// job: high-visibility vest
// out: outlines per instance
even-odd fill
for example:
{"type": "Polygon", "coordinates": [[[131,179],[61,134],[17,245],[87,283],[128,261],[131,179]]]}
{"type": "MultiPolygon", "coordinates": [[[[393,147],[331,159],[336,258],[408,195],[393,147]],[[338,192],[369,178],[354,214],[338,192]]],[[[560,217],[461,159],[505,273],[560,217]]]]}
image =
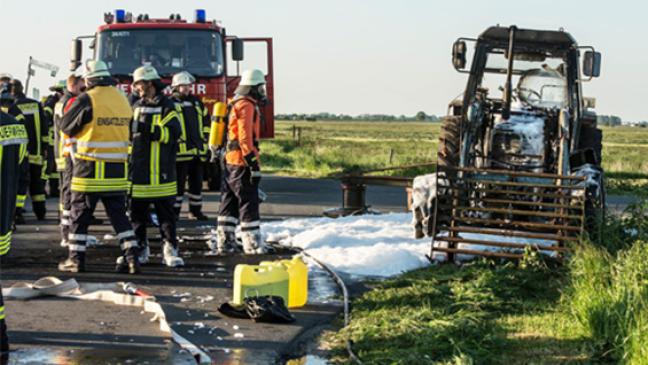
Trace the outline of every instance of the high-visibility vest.
{"type": "Polygon", "coordinates": [[[86,124],[76,136],[76,143],[74,147],[74,158],[94,161],[123,162],[127,161],[129,142],[129,125],[132,119],[132,111],[127,99],[117,88],[110,86],[98,86],[90,89],[87,93],[90,98],[92,107],[92,120],[86,124]]]}

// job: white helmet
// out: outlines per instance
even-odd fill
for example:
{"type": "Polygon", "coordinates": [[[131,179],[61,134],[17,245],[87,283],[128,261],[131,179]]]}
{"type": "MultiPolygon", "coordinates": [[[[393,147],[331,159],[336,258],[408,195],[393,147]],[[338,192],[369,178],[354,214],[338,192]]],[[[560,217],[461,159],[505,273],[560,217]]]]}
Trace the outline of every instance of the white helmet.
{"type": "Polygon", "coordinates": [[[105,62],[97,60],[90,60],[86,62],[85,68],[86,66],[84,77],[86,79],[96,78],[103,77],[110,77],[111,75],[107,66],[105,62]]]}
{"type": "Polygon", "coordinates": [[[160,77],[157,71],[153,66],[149,65],[145,65],[138,68],[134,71],[133,76],[133,83],[137,83],[139,81],[146,81],[159,80],[160,77]]]}
{"type": "Polygon", "coordinates": [[[266,84],[265,76],[263,72],[257,69],[252,70],[247,70],[242,74],[240,83],[238,84],[241,86],[255,86],[261,84],[266,84]]]}
{"type": "Polygon", "coordinates": [[[185,71],[184,71],[174,75],[172,79],[172,87],[176,87],[182,85],[190,85],[194,83],[195,83],[196,79],[189,72],[185,71]]]}

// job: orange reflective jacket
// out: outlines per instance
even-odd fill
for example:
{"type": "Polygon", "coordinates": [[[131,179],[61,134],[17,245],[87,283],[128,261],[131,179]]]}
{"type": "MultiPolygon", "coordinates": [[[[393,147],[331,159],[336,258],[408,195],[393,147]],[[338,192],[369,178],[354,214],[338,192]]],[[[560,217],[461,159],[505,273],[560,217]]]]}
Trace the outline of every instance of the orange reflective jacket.
{"type": "Polygon", "coordinates": [[[225,159],[227,164],[236,165],[245,165],[245,161],[243,157],[247,155],[251,152],[255,154],[259,161],[258,140],[260,133],[260,113],[256,103],[253,99],[246,97],[242,97],[232,101],[231,110],[229,114],[228,131],[227,141],[228,145],[225,159]]]}

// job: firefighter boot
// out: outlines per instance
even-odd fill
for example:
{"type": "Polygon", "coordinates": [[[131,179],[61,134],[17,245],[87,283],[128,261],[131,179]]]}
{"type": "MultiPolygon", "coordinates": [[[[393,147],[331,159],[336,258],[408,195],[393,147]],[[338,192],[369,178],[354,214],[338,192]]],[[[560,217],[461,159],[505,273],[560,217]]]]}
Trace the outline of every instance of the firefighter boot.
{"type": "Polygon", "coordinates": [[[179,257],[177,248],[171,243],[165,240],[163,247],[163,263],[168,267],[175,267],[184,266],[183,258],[179,257]]]}
{"type": "Polygon", "coordinates": [[[218,227],[216,231],[215,239],[210,240],[208,243],[210,250],[214,253],[218,255],[225,255],[236,251],[236,239],[235,232],[226,232],[222,227],[218,227]]]}
{"type": "Polygon", "coordinates": [[[0,356],[8,356],[9,350],[10,350],[8,338],[7,333],[7,329],[6,324],[4,319],[0,321],[0,356]]]}
{"type": "MultiPolygon", "coordinates": [[[[143,265],[148,263],[150,259],[150,248],[148,244],[148,241],[145,241],[144,245],[143,243],[143,248],[141,248],[140,253],[138,259],[139,265],[143,265]]],[[[116,265],[123,265],[124,263],[125,257],[123,256],[119,256],[116,260],[116,265]]]]}
{"type": "Polygon", "coordinates": [[[14,223],[17,225],[21,225],[25,224],[25,219],[23,213],[23,209],[21,208],[16,208],[15,215],[14,223]]]}
{"type": "Polygon", "coordinates": [[[261,241],[261,237],[260,232],[256,231],[243,231],[241,236],[243,247],[244,253],[248,255],[259,254],[263,254],[267,253],[267,248],[265,244],[261,241]]]}
{"type": "Polygon", "coordinates": [[[41,221],[45,219],[46,213],[46,206],[44,201],[40,201],[36,202],[33,202],[33,211],[37,219],[37,220],[41,221]]]}
{"type": "Polygon", "coordinates": [[[64,261],[60,262],[58,266],[58,270],[64,272],[73,272],[71,273],[85,272],[85,252],[70,251],[69,257],[64,261]]]}
{"type": "Polygon", "coordinates": [[[201,210],[201,206],[190,206],[190,208],[191,218],[198,221],[205,221],[209,220],[209,217],[204,214],[201,210]]]}
{"type": "Polygon", "coordinates": [[[123,256],[117,259],[117,262],[115,270],[116,272],[121,273],[137,274],[140,273],[140,265],[139,260],[137,256],[130,258],[126,258],[123,256]]]}

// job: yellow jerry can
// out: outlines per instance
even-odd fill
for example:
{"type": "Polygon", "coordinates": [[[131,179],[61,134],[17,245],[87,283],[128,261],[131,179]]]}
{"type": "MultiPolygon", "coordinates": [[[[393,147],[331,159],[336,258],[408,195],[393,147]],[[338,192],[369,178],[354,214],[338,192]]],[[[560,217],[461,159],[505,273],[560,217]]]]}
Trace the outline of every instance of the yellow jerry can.
{"type": "Polygon", "coordinates": [[[289,300],[289,275],[285,268],[272,266],[248,265],[240,264],[235,267],[234,276],[234,291],[232,303],[237,305],[242,304],[245,297],[250,297],[270,295],[282,297],[287,304],[289,300]]]}
{"type": "Polygon", "coordinates": [[[289,277],[289,294],[288,307],[291,308],[302,307],[307,303],[308,293],[308,267],[304,262],[300,256],[294,256],[291,260],[269,261],[261,262],[260,266],[283,266],[288,273],[289,277]]]}

